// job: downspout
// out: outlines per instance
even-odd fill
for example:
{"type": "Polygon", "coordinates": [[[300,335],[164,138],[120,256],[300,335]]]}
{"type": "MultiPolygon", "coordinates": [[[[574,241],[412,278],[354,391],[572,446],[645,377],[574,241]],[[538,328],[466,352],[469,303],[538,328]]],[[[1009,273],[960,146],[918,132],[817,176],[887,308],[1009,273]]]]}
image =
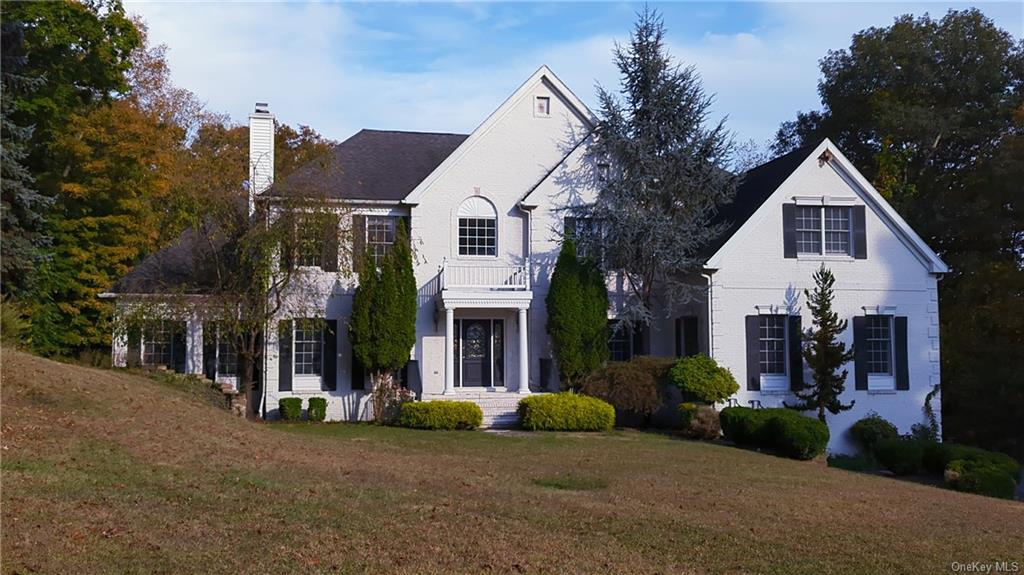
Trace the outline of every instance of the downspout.
{"type": "MultiPolygon", "coordinates": [[[[526,221],[526,228],[524,236],[524,267],[525,265],[527,288],[532,292],[532,267],[531,263],[532,247],[532,211],[526,208],[519,202],[516,207],[524,213],[526,221]]],[[[528,360],[534,357],[532,350],[537,346],[533,343],[534,338],[529,336],[529,332],[527,332],[528,341],[527,346],[527,358],[528,360]]],[[[532,320],[528,319],[531,311],[527,310],[527,330],[532,326],[532,320]]],[[[529,363],[527,363],[527,372],[526,377],[527,387],[529,387],[530,376],[529,371],[529,363]]]]}
{"type": "Polygon", "coordinates": [[[708,339],[708,356],[714,359],[713,332],[713,287],[711,273],[702,272],[701,276],[707,280],[707,297],[708,339]]]}

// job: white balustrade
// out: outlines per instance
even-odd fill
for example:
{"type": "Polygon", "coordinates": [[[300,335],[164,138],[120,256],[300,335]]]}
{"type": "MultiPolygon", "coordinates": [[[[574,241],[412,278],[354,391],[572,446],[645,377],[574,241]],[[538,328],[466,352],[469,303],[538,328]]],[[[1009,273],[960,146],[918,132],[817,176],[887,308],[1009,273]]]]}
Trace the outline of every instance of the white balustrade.
{"type": "Polygon", "coordinates": [[[510,290],[530,290],[529,260],[523,265],[510,265],[487,262],[454,262],[446,260],[442,265],[441,276],[442,289],[510,290]]]}

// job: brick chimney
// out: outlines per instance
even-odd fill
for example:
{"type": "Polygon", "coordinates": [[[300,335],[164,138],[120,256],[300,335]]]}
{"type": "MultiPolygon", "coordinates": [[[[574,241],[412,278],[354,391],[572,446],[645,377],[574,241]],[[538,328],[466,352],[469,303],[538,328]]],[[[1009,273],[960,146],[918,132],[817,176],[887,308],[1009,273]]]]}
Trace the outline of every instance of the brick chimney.
{"type": "Polygon", "coordinates": [[[267,103],[256,102],[254,113],[249,114],[249,211],[250,215],[254,214],[255,204],[255,196],[267,190],[273,182],[274,176],[274,117],[270,112],[267,103]]]}

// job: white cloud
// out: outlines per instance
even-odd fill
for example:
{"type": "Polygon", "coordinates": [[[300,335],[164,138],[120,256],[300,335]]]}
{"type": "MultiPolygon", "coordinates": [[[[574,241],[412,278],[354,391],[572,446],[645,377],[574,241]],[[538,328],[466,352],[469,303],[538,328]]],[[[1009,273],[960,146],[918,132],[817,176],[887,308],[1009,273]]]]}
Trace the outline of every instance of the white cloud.
{"type": "MultiPolygon", "coordinates": [[[[447,14],[419,5],[417,15],[395,26],[387,14],[377,20],[354,18],[353,5],[255,3],[185,4],[128,2],[129,11],[140,13],[150,26],[151,41],[168,44],[174,82],[197,93],[211,108],[243,121],[255,101],[267,101],[282,122],[309,124],[328,137],[341,140],[363,127],[391,129],[467,132],[474,128],[541,64],[548,64],[585,102],[594,103],[594,81],[613,88],[619,80],[611,59],[613,35],[596,33],[582,39],[562,40],[557,36],[507,47],[486,45],[489,31],[530,26],[529,19],[550,9],[539,5],[524,7],[517,14],[501,5],[465,3],[447,14]],[[433,49],[429,57],[404,58],[403,49],[433,49]],[[374,64],[383,59],[391,65],[374,64]]],[[[746,30],[674,36],[672,12],[666,17],[671,51],[679,61],[696,65],[709,92],[716,93],[715,118],[728,115],[728,126],[742,139],[769,140],[781,121],[794,118],[796,111],[817,108],[818,61],[828,50],[848,46],[851,34],[870,26],[887,26],[898,13],[923,13],[930,6],[881,4],[760,4],[756,21],[746,30]]],[[[628,36],[634,6],[600,5],[611,11],[628,10],[613,34],[622,41],[628,36]]],[[[1021,22],[1011,22],[1014,11],[1003,4],[996,22],[1019,36],[1021,22]]],[[[944,5],[929,9],[935,17],[945,12],[944,5]]]]}

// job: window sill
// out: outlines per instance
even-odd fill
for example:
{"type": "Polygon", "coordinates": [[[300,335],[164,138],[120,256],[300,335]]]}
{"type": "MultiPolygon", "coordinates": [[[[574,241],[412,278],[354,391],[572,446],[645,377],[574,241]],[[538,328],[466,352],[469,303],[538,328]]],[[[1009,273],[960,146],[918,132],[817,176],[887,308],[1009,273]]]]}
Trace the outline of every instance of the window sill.
{"type": "Polygon", "coordinates": [[[763,389],[759,392],[763,395],[775,395],[779,396],[784,395],[790,395],[791,391],[788,389],[763,389]]]}
{"type": "Polygon", "coordinates": [[[856,261],[856,258],[851,255],[835,254],[801,254],[797,253],[797,260],[820,261],[856,261]]]}
{"type": "Polygon", "coordinates": [[[896,395],[898,391],[893,389],[883,390],[881,389],[871,390],[870,389],[867,391],[868,395],[896,395]]]}

